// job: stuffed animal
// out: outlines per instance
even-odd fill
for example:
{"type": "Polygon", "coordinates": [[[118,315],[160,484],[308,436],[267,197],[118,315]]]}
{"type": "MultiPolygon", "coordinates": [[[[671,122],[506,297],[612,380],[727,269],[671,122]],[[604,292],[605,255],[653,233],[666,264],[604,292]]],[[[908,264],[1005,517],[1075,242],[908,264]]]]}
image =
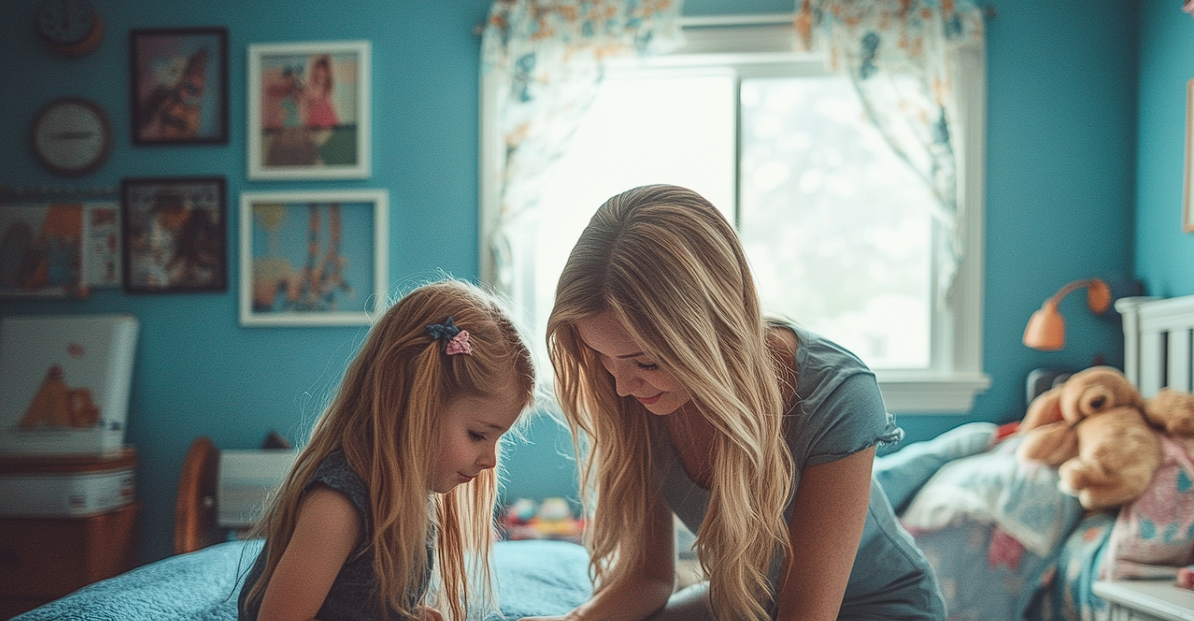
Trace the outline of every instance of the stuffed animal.
{"type": "Polygon", "coordinates": [[[1095,366],[1074,374],[1061,384],[1034,399],[1022,424],[1023,439],[1017,453],[1021,459],[1039,461],[1059,467],[1059,487],[1067,493],[1077,496],[1086,509],[1101,509],[1119,506],[1136,498],[1147,488],[1161,462],[1160,442],[1143,415],[1144,399],[1120,371],[1109,366],[1095,366]]]}
{"type": "Polygon", "coordinates": [[[1190,452],[1194,454],[1194,395],[1168,388],[1163,388],[1154,396],[1146,400],[1144,406],[1144,414],[1152,425],[1162,430],[1168,435],[1179,442],[1183,443],[1190,452]]]}
{"type": "Polygon", "coordinates": [[[1119,406],[1074,422],[1078,440],[1078,456],[1068,460],[1059,466],[1060,487],[1065,492],[1077,496],[1084,508],[1093,510],[1117,507],[1138,498],[1149,486],[1162,461],[1162,452],[1158,434],[1147,423],[1140,409],[1130,406],[1119,406]]]}
{"type": "Polygon", "coordinates": [[[1078,436],[1072,425],[1079,420],[1122,405],[1143,408],[1143,399],[1137,390],[1119,370],[1108,366],[1095,366],[1073,374],[1062,383],[1039,395],[1031,403],[1018,429],[1023,437],[1016,454],[1024,461],[1040,461],[1055,468],[1078,454],[1078,436]]]}
{"type": "Polygon", "coordinates": [[[1162,458],[1149,486],[1141,495],[1120,509],[1100,569],[1100,578],[1115,580],[1129,578],[1157,578],[1172,575],[1173,569],[1194,563],[1194,423],[1194,395],[1171,389],[1162,389],[1158,394],[1145,400],[1144,415],[1160,432],[1162,458]]]}

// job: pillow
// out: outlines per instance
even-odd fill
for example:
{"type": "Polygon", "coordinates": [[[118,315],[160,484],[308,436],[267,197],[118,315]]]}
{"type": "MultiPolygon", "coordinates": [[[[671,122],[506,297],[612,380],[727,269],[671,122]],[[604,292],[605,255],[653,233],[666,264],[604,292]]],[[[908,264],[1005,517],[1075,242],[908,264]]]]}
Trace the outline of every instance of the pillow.
{"type": "Polygon", "coordinates": [[[1052,554],[1081,518],[1083,511],[1077,498],[1062,493],[1057,486],[1059,480],[1057,469],[1038,463],[1021,462],[1014,453],[1021,440],[1021,436],[1013,436],[987,451],[955,460],[941,467],[924,485],[901,516],[901,521],[907,528],[922,531],[938,530],[963,519],[993,524],[1035,554],[1046,558],[1052,554]]]}
{"type": "Polygon", "coordinates": [[[1194,460],[1184,446],[1169,436],[1159,434],[1163,455],[1162,465],[1155,473],[1152,482],[1142,495],[1121,507],[1112,532],[1108,551],[1100,568],[1100,577],[1105,579],[1144,578],[1174,578],[1178,568],[1194,562],[1194,460]]]}
{"type": "Polygon", "coordinates": [[[924,483],[944,465],[954,460],[984,451],[993,444],[997,429],[993,423],[977,422],[962,425],[941,434],[931,440],[913,443],[897,451],[876,458],[873,471],[876,479],[884,491],[897,514],[901,512],[924,483]]]}

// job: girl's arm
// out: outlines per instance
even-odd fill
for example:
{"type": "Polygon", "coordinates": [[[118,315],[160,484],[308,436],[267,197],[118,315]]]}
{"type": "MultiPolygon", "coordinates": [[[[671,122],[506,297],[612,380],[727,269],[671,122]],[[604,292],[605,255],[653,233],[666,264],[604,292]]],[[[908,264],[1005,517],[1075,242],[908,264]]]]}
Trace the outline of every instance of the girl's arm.
{"type": "Polygon", "coordinates": [[[777,621],[804,620],[812,621],[833,620],[837,618],[867,517],[871,482],[871,471],[876,450],[872,447],[839,460],[805,468],[801,476],[789,528],[792,556],[786,562],[779,592],[777,621]]]}
{"type": "Polygon", "coordinates": [[[306,493],[301,503],[296,526],[264,593],[257,621],[294,621],[314,619],[341,568],[361,536],[362,529],[359,514],[345,495],[326,487],[316,486],[306,493]]]}
{"type": "Polygon", "coordinates": [[[594,597],[563,617],[534,617],[540,621],[558,620],[567,621],[641,621],[665,605],[673,591],[675,582],[675,533],[672,513],[659,495],[654,494],[645,524],[646,530],[642,544],[647,552],[645,565],[637,570],[629,572],[618,582],[609,585],[594,597]]]}

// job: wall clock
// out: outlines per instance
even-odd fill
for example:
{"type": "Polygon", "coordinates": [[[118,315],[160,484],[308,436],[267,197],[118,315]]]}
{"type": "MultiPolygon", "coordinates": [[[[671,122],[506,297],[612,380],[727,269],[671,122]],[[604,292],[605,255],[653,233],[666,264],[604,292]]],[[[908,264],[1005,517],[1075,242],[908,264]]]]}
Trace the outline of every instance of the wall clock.
{"type": "Polygon", "coordinates": [[[52,172],[66,176],[78,176],[92,172],[106,160],[112,145],[112,131],[108,117],[101,107],[88,100],[76,97],[64,97],[52,101],[44,106],[36,115],[32,125],[31,138],[33,151],[38,161],[52,172]]]}
{"type": "Polygon", "coordinates": [[[101,17],[88,0],[41,0],[37,8],[36,21],[38,31],[43,40],[58,53],[71,56],[82,55],[95,49],[101,41],[104,29],[101,17]]]}

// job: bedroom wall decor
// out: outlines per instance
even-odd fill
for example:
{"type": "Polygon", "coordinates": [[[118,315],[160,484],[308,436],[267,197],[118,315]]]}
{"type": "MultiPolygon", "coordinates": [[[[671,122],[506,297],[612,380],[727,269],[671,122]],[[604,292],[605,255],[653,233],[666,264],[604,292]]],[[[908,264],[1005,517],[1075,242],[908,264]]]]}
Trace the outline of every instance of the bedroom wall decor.
{"type": "Polygon", "coordinates": [[[342,325],[362,325],[370,323],[371,314],[385,307],[388,269],[388,192],[384,190],[336,190],[304,192],[245,192],[240,197],[240,323],[245,326],[342,325]]]}
{"type": "Polygon", "coordinates": [[[332,42],[250,44],[248,54],[248,175],[250,179],[325,179],[368,178],[371,174],[370,130],[371,94],[370,41],[338,41],[332,42]]]}
{"type": "Polygon", "coordinates": [[[219,27],[133,30],[129,32],[131,134],[133,145],[152,145],[197,143],[223,144],[228,142],[228,72],[227,29],[219,27]]]}
{"type": "Polygon", "coordinates": [[[56,174],[70,177],[86,175],[98,169],[107,159],[112,147],[113,134],[109,117],[102,107],[94,101],[80,97],[68,96],[54,99],[43,106],[34,117],[30,137],[32,149],[37,160],[42,166],[56,174]]]}
{"type": "Polygon", "coordinates": [[[84,296],[86,282],[83,246],[87,235],[83,203],[31,202],[0,206],[0,298],[84,296]]]}
{"type": "Polygon", "coordinates": [[[122,198],[124,291],[130,293],[166,293],[222,291],[227,289],[227,239],[225,178],[217,176],[128,178],[122,181],[122,198]]]}

